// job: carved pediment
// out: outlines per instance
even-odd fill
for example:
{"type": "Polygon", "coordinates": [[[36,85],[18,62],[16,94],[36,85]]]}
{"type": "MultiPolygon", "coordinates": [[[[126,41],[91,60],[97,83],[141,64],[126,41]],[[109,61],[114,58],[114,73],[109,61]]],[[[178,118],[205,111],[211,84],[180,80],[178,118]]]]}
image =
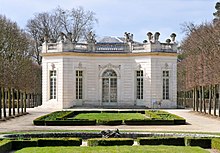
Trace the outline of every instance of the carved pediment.
{"type": "Polygon", "coordinates": [[[120,71],[121,65],[114,65],[110,63],[106,65],[99,65],[99,68],[100,70],[108,68],[106,69],[119,69],[120,71]]]}

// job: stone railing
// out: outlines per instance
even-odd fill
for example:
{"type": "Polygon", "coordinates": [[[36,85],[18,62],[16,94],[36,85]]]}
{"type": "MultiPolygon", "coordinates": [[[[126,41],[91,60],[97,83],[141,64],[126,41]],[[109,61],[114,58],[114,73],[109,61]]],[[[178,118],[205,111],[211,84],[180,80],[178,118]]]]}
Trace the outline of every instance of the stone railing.
{"type": "Polygon", "coordinates": [[[123,43],[97,43],[95,46],[96,49],[95,50],[99,52],[100,51],[111,51],[109,52],[114,51],[127,51],[128,49],[128,45],[123,43]]]}
{"type": "Polygon", "coordinates": [[[90,44],[84,43],[75,43],[77,44],[71,43],[65,43],[60,42],[56,43],[44,43],[42,47],[42,51],[43,53],[52,52],[69,52],[73,51],[80,52],[161,52],[176,53],[177,51],[177,44],[171,43],[170,44],[164,43],[152,43],[138,44],[118,43],[94,43],[90,44]]]}

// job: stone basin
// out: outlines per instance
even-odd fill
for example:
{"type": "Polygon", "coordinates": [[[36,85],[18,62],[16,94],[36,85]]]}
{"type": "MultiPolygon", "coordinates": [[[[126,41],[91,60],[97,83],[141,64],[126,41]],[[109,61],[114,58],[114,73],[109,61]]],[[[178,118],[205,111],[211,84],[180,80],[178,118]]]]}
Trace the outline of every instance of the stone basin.
{"type": "MultiPolygon", "coordinates": [[[[8,134],[0,135],[1,140],[2,139],[6,138],[13,139],[24,138],[22,139],[39,138],[51,138],[71,137],[75,137],[84,139],[95,138],[101,138],[102,136],[101,132],[43,132],[41,133],[22,134],[8,134]]],[[[219,135],[209,134],[183,133],[162,133],[144,132],[120,132],[120,136],[123,138],[131,138],[135,139],[139,137],[196,137],[200,138],[211,137],[220,137],[219,135]]]]}

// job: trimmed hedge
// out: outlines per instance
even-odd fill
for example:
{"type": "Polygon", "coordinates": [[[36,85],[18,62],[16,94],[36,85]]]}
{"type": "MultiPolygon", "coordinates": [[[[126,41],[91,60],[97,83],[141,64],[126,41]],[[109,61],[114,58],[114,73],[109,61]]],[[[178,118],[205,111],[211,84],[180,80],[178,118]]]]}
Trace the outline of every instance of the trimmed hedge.
{"type": "Polygon", "coordinates": [[[212,138],[185,138],[185,142],[186,146],[198,146],[202,148],[206,148],[210,149],[211,148],[212,138]]]}
{"type": "Polygon", "coordinates": [[[99,120],[98,119],[97,124],[106,125],[121,125],[123,121],[121,120],[99,120]]]}
{"type": "Polygon", "coordinates": [[[41,138],[39,139],[38,140],[38,145],[39,147],[50,146],[80,146],[82,143],[82,139],[78,138],[41,138]]]}
{"type": "Polygon", "coordinates": [[[74,116],[74,112],[73,111],[69,111],[60,116],[56,117],[56,120],[63,120],[67,118],[72,117],[74,116]]]}
{"type": "Polygon", "coordinates": [[[88,146],[116,146],[127,145],[131,145],[129,146],[133,145],[134,141],[133,139],[129,138],[95,138],[91,139],[88,139],[87,142],[88,146]]]}
{"type": "Polygon", "coordinates": [[[45,125],[50,126],[62,126],[77,125],[94,125],[96,124],[96,120],[56,120],[54,121],[45,121],[45,125]]]}
{"type": "Polygon", "coordinates": [[[182,125],[186,124],[186,120],[184,119],[174,119],[174,124],[177,125],[182,125]]]}
{"type": "Polygon", "coordinates": [[[18,150],[27,147],[36,147],[53,146],[80,146],[82,143],[82,139],[78,138],[38,138],[40,139],[24,140],[4,140],[0,142],[0,153],[4,153],[9,152],[12,150],[18,150]]]}
{"type": "Polygon", "coordinates": [[[33,119],[33,124],[39,126],[44,126],[45,125],[45,121],[44,120],[36,119],[34,121],[33,119]]]}
{"type": "Polygon", "coordinates": [[[212,141],[211,147],[212,149],[216,149],[220,150],[220,138],[213,138],[212,141]]]}
{"type": "Polygon", "coordinates": [[[137,139],[138,143],[138,144],[143,145],[168,145],[181,146],[185,146],[185,143],[184,138],[170,137],[151,137],[147,138],[139,138],[137,139]]]}
{"type": "Polygon", "coordinates": [[[13,140],[12,143],[12,150],[17,150],[27,147],[37,147],[38,145],[38,141],[36,140],[13,140]]]}
{"type": "Polygon", "coordinates": [[[150,119],[140,120],[142,119],[131,119],[129,120],[124,120],[124,123],[127,125],[149,125],[149,123],[150,119]]]}
{"type": "Polygon", "coordinates": [[[156,110],[148,110],[144,111],[102,111],[108,113],[138,113],[145,114],[151,118],[141,119],[116,120],[110,120],[112,119],[106,120],[83,120],[79,119],[79,120],[73,118],[78,114],[85,113],[103,113],[101,111],[59,111],[55,112],[42,116],[38,118],[33,121],[34,125],[37,125],[60,126],[89,125],[93,125],[97,124],[102,125],[119,125],[123,124],[130,125],[181,125],[186,123],[185,119],[176,115],[164,111],[156,110]]]}
{"type": "MultiPolygon", "coordinates": [[[[50,113],[39,117],[34,120],[33,119],[33,124],[36,125],[45,125],[45,120],[49,120],[47,119],[50,118],[54,118],[55,121],[57,114],[61,112],[62,111],[56,111],[51,113],[50,113]]],[[[50,120],[52,119],[48,119],[50,120]]]]}
{"type": "Polygon", "coordinates": [[[11,140],[2,140],[0,143],[0,153],[4,153],[8,152],[12,150],[12,144],[11,140]]]}
{"type": "Polygon", "coordinates": [[[124,123],[127,125],[172,125],[174,124],[174,120],[163,120],[159,119],[155,120],[157,119],[154,119],[150,120],[152,119],[138,120],[134,120],[130,119],[132,120],[124,120],[124,123]]]}

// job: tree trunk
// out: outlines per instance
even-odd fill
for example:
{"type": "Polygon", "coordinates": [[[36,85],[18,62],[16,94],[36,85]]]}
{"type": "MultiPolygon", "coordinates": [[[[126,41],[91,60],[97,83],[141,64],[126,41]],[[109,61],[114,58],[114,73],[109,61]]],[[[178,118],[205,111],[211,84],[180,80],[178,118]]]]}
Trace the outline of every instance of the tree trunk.
{"type": "Polygon", "coordinates": [[[24,93],[20,92],[21,105],[21,113],[22,115],[24,111],[23,106],[23,94],[24,93]]]}
{"type": "Polygon", "coordinates": [[[212,105],[211,103],[213,101],[211,100],[212,98],[212,94],[211,85],[209,85],[209,107],[208,114],[211,114],[211,111],[212,107],[211,109],[212,105]]]}
{"type": "Polygon", "coordinates": [[[30,108],[30,94],[27,94],[27,108],[30,108]]]}
{"type": "Polygon", "coordinates": [[[216,103],[217,105],[216,98],[216,85],[214,85],[213,90],[213,110],[214,108],[213,112],[214,111],[213,115],[216,116],[216,103]]]}
{"type": "Polygon", "coordinates": [[[2,119],[2,96],[3,98],[2,93],[2,87],[0,87],[0,119],[2,119]]]}
{"type": "Polygon", "coordinates": [[[192,103],[193,101],[193,111],[195,111],[195,88],[193,88],[192,94],[193,98],[192,103]]]}
{"type": "Polygon", "coordinates": [[[186,91],[184,91],[184,105],[183,105],[185,109],[186,105],[186,91]]]}
{"type": "Polygon", "coordinates": [[[202,102],[202,86],[200,86],[199,89],[199,100],[200,104],[199,105],[200,111],[202,114],[202,105],[203,107],[202,102]]]}
{"type": "Polygon", "coordinates": [[[7,115],[12,116],[11,111],[11,88],[8,88],[8,92],[7,90],[8,96],[8,112],[9,114],[7,115]]]}
{"type": "Polygon", "coordinates": [[[218,117],[220,117],[220,83],[218,86],[218,95],[219,93],[218,102],[218,117]]]}
{"type": "Polygon", "coordinates": [[[35,100],[34,93],[32,93],[32,103],[33,109],[35,106],[35,100]]]}
{"type": "Polygon", "coordinates": [[[20,106],[19,101],[20,99],[19,90],[17,90],[17,114],[21,113],[20,112],[20,106]]]}
{"type": "Polygon", "coordinates": [[[2,94],[2,98],[3,112],[4,118],[6,118],[6,107],[5,98],[6,94],[5,93],[5,89],[3,87],[2,94]]]}
{"type": "Polygon", "coordinates": [[[15,94],[13,87],[12,89],[12,108],[13,116],[15,116],[15,101],[14,92],[15,94]]]}
{"type": "Polygon", "coordinates": [[[205,96],[204,91],[204,86],[202,86],[202,100],[204,113],[206,114],[206,106],[205,97],[204,94],[205,96]]]}
{"type": "Polygon", "coordinates": [[[24,111],[26,114],[26,92],[24,92],[24,111]]]}
{"type": "Polygon", "coordinates": [[[195,94],[196,106],[196,110],[198,113],[199,103],[198,98],[198,94],[197,87],[195,89],[195,94]]]}

